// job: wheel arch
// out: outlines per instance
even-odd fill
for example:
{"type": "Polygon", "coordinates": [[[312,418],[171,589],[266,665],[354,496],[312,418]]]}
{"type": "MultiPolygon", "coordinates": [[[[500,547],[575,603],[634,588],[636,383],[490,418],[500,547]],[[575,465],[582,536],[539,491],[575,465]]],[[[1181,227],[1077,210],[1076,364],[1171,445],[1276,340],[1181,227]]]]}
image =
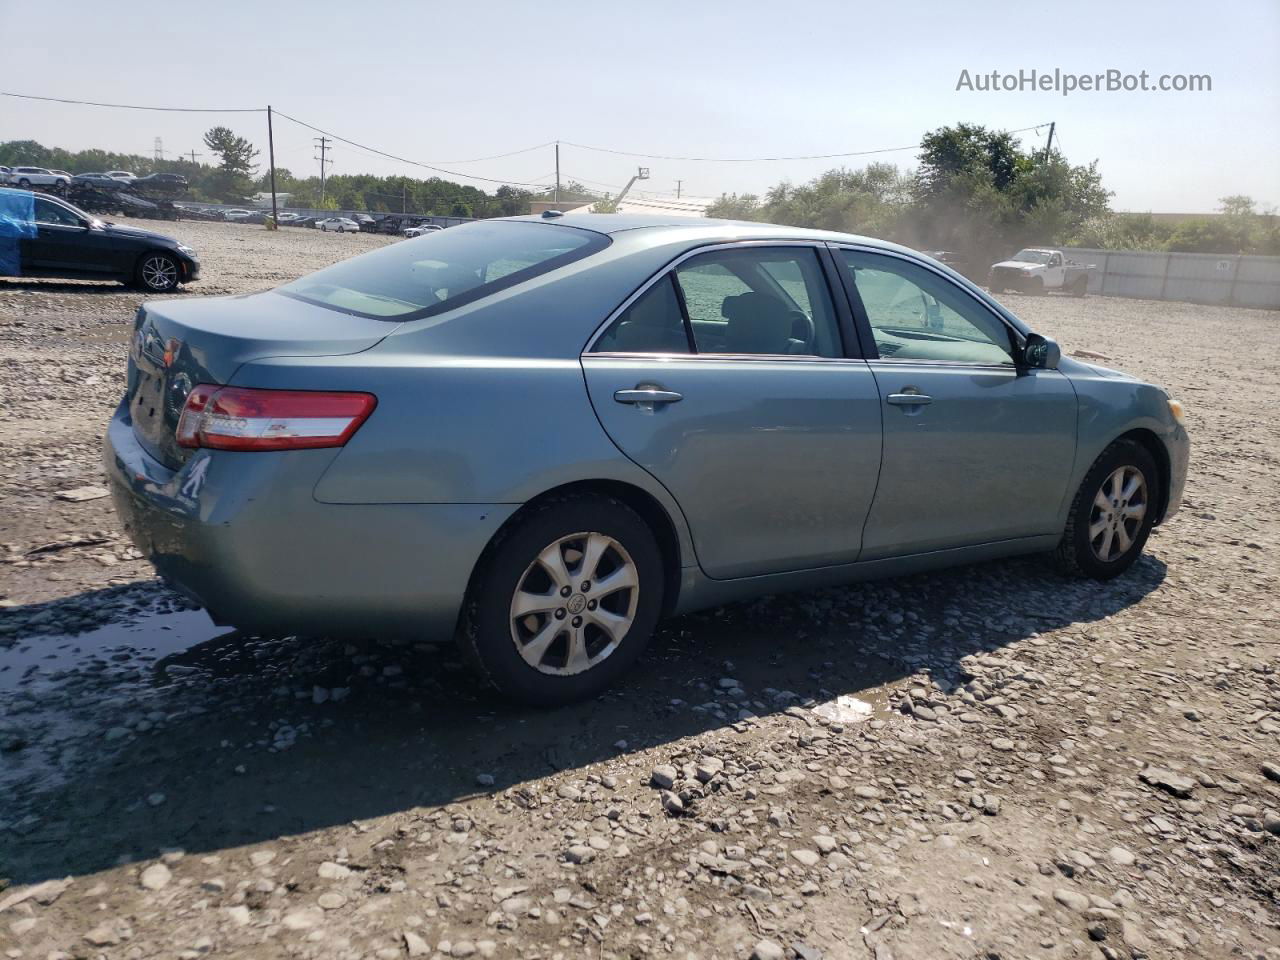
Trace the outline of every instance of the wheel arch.
{"type": "Polygon", "coordinates": [[[680,537],[675,523],[665,507],[650,493],[626,481],[607,479],[591,479],[566,483],[549,489],[528,500],[503,523],[486,544],[475,564],[468,582],[467,595],[471,594],[479,572],[507,532],[519,524],[533,509],[550,500],[592,494],[607,496],[618,500],[638,514],[652,532],[657,543],[663,564],[663,594],[662,617],[670,615],[676,607],[681,583],[682,558],[680,537]]]}
{"type": "Polygon", "coordinates": [[[1164,443],[1157,434],[1147,428],[1134,428],[1118,436],[1114,442],[1132,442],[1144,448],[1153,458],[1159,471],[1159,490],[1160,494],[1155,523],[1160,525],[1166,514],[1169,501],[1172,476],[1172,470],[1169,452],[1164,443]]]}

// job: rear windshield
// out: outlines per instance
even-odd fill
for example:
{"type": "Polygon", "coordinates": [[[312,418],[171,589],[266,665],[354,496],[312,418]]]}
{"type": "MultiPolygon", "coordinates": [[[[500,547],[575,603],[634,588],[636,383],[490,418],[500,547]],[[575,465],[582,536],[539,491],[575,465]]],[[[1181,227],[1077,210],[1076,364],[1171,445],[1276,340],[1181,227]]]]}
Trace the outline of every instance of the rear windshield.
{"type": "Polygon", "coordinates": [[[484,221],[425,233],[318,271],[277,289],[280,293],[315,304],[368,317],[399,321],[424,317],[456,307],[590,255],[610,244],[607,236],[587,230],[527,221],[484,221]]]}

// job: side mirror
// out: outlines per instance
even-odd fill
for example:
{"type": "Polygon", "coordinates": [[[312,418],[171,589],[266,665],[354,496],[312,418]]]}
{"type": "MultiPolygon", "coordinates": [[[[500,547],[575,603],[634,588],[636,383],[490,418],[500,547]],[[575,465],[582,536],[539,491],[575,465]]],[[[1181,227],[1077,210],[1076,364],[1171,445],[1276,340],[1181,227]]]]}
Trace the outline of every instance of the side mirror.
{"type": "Polygon", "coordinates": [[[1054,340],[1032,332],[1027,337],[1022,353],[1023,357],[1023,365],[1030,368],[1045,369],[1057,369],[1061,358],[1061,351],[1059,345],[1054,340]]]}

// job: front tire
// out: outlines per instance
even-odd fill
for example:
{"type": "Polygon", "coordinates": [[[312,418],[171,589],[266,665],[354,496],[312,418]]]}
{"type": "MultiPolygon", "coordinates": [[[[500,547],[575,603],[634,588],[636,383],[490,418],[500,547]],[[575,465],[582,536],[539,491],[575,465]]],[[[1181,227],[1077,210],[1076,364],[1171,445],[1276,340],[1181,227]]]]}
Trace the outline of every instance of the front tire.
{"type": "Polygon", "coordinates": [[[150,292],[160,293],[172,291],[179,285],[181,276],[181,267],[176,259],[165,253],[152,252],[144,255],[137,268],[137,285],[150,292]]]}
{"type": "Polygon", "coordinates": [[[1140,556],[1154,524],[1161,494],[1159,471],[1152,455],[1138,443],[1128,440],[1118,440],[1106,448],[1086,475],[1073,501],[1066,528],[1054,555],[1058,565],[1065,574],[1107,581],[1126,571],[1140,556]]]}
{"type": "Polygon", "coordinates": [[[654,535],[646,523],[623,502],[600,494],[551,499],[534,507],[490,546],[478,567],[466,600],[458,639],[464,655],[482,677],[506,696],[536,706],[560,705],[594,696],[618,680],[642,653],[659,618],[663,599],[663,563],[654,535]]]}

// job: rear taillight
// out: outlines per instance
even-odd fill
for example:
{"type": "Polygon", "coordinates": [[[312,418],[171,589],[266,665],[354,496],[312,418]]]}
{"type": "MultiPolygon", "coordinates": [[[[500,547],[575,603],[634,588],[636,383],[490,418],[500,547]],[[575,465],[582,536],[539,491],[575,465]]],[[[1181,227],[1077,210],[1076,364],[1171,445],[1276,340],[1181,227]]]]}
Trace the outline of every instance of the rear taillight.
{"type": "Polygon", "coordinates": [[[203,384],[192,389],[187,398],[176,431],[177,442],[182,447],[246,451],[305,449],[343,446],[372,412],[377,402],[373,394],[352,392],[287,391],[218,386],[203,384]]]}

